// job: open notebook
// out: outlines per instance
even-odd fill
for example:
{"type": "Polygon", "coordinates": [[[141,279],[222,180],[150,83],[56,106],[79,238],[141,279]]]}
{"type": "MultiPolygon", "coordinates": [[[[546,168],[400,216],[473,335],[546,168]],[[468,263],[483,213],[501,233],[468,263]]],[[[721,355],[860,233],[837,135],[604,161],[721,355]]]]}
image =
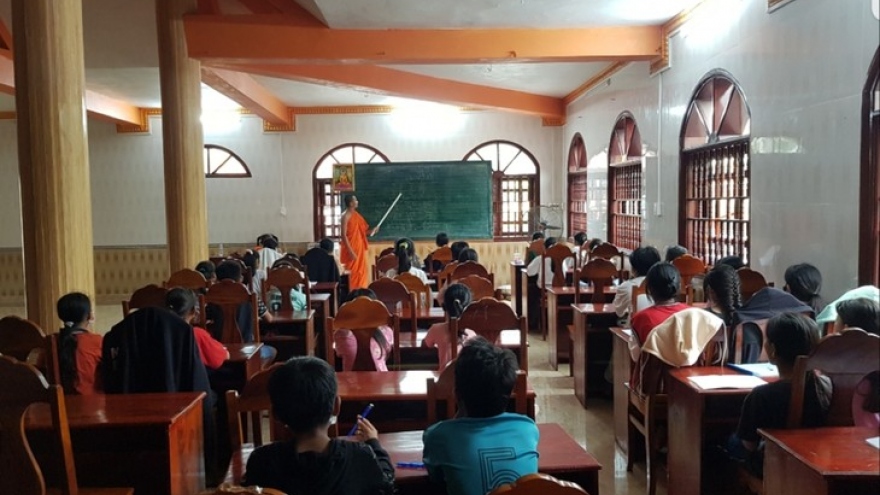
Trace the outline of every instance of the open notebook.
{"type": "Polygon", "coordinates": [[[723,375],[714,375],[694,376],[688,378],[693,384],[705,390],[720,389],[751,389],[755,387],[766,383],[763,379],[752,375],[727,374],[723,375]]]}

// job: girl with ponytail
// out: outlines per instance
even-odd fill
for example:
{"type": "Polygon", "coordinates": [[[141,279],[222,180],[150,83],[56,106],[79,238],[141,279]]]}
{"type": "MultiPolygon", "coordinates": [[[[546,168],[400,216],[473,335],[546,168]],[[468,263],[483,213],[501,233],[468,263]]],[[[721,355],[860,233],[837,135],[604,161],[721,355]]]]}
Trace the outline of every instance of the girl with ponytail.
{"type": "Polygon", "coordinates": [[[59,367],[62,383],[65,393],[87,395],[102,393],[103,388],[99,367],[101,362],[103,337],[90,331],[94,320],[94,316],[90,300],[87,295],[80,293],[70,293],[60,298],[56,304],[57,313],[64,325],[59,332],[58,346],[59,367]]]}
{"type": "MultiPolygon", "coordinates": [[[[433,324],[429,329],[423,343],[423,347],[436,347],[438,351],[439,365],[439,370],[443,370],[451,358],[451,351],[449,329],[449,319],[454,318],[459,318],[472,300],[472,294],[468,287],[458,282],[450,285],[444,290],[442,307],[445,311],[447,318],[446,322],[433,324]]],[[[464,342],[476,336],[472,330],[464,329],[457,337],[459,351],[464,342]]]]}

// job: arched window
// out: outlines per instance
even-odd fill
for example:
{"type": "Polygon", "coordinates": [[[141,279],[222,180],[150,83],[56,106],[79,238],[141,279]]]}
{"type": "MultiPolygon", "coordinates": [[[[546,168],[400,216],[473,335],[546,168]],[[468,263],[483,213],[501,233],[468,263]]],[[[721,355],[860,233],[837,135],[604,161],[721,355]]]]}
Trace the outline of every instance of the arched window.
{"type": "Polygon", "coordinates": [[[209,144],[205,144],[203,151],[204,170],[206,178],[248,178],[252,176],[249,169],[241,158],[229,149],[217,145],[209,144]]]}
{"type": "Polygon", "coordinates": [[[681,244],[698,257],[711,264],[724,256],[739,255],[748,263],[750,256],[750,112],[738,84],[726,73],[714,70],[700,82],[690,102],[682,127],[681,137],[679,238],[681,244]]]}
{"type": "Polygon", "coordinates": [[[643,155],[640,134],[636,123],[630,112],[624,112],[618,118],[611,135],[609,146],[609,175],[608,196],[609,200],[608,217],[608,236],[609,242],[621,248],[633,250],[639,247],[642,241],[644,210],[643,155]]]}
{"type": "Polygon", "coordinates": [[[493,198],[494,234],[495,238],[513,239],[528,238],[531,227],[531,212],[539,205],[539,166],[533,155],[519,144],[498,140],[481,144],[465,155],[463,161],[491,161],[493,170],[493,198]]]}
{"type": "Polygon", "coordinates": [[[859,284],[880,286],[880,49],[878,49],[871,65],[863,95],[863,124],[860,191],[859,284]]]}
{"type": "Polygon", "coordinates": [[[587,232],[587,191],[588,187],[587,176],[587,163],[588,163],[586,146],[580,133],[575,133],[570,144],[568,159],[568,233],[572,238],[577,232],[587,232]]]}
{"type": "Polygon", "coordinates": [[[341,217],[342,211],[339,194],[332,190],[333,164],[373,163],[389,163],[388,157],[378,150],[366,144],[354,143],[347,143],[338,146],[328,151],[319,159],[314,168],[313,177],[314,232],[316,240],[326,237],[334,239],[339,239],[341,235],[341,217]]]}

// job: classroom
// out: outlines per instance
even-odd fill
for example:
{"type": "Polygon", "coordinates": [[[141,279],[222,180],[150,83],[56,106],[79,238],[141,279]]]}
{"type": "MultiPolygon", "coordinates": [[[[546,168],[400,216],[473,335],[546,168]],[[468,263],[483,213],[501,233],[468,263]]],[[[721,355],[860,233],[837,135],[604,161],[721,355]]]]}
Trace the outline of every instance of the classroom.
{"type": "MultiPolygon", "coordinates": [[[[876,493],[880,488],[880,432],[877,314],[880,277],[880,0],[361,0],[0,0],[0,331],[0,367],[7,373],[26,360],[67,403],[66,474],[36,474],[50,486],[121,487],[119,493],[221,494],[248,484],[248,458],[262,442],[299,436],[269,401],[273,372],[305,363],[289,357],[308,356],[329,363],[339,387],[329,442],[350,428],[390,453],[392,487],[400,493],[568,493],[567,480],[589,493],[876,493]],[[479,490],[443,474],[422,435],[468,409],[452,373],[461,353],[512,357],[518,373],[505,409],[534,419],[538,479],[502,474],[479,490]],[[159,370],[144,388],[112,375],[130,338],[158,339],[139,332],[143,326],[164,328],[197,359],[187,384],[163,388],[159,370]],[[103,443],[92,438],[98,417],[125,419],[141,406],[174,424],[161,446],[144,440],[156,425],[118,430],[103,443]],[[776,426],[743,427],[760,391],[783,388],[797,402],[776,426]],[[236,437],[229,389],[244,397],[257,388],[265,410],[253,418],[263,430],[236,437]],[[810,423],[810,386],[829,382],[822,422],[810,423]],[[807,333],[809,342],[789,359],[775,341],[782,331],[807,333]],[[123,460],[112,470],[104,461],[123,458],[127,435],[152,456],[149,463],[123,460]],[[680,362],[664,354],[666,350],[693,337],[701,343],[680,362]],[[803,460],[813,441],[843,449],[803,460]],[[354,418],[369,404],[376,406],[366,427],[354,418]],[[78,359],[92,351],[88,385],[78,359]],[[847,462],[825,466],[842,451],[847,462]],[[662,296],[660,276],[674,293],[662,296]],[[867,389],[864,411],[854,405],[867,389]]],[[[49,447],[60,427],[49,414],[29,412],[29,433],[38,461],[62,464],[49,447]]],[[[0,391],[0,428],[17,420],[9,407],[23,395],[0,391]]],[[[1,493],[40,493],[29,479],[0,483],[1,493]]],[[[518,474],[524,462],[521,454],[509,469],[518,474]]],[[[135,362],[117,366],[134,374],[135,362]]]]}

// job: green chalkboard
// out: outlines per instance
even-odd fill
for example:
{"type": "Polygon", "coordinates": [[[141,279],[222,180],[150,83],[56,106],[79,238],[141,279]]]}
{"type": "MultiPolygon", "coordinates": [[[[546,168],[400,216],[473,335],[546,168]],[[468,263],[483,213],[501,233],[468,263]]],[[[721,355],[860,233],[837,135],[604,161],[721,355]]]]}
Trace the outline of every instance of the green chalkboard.
{"type": "Polygon", "coordinates": [[[355,193],[359,201],[359,211],[367,221],[371,228],[377,224],[399,193],[403,196],[384,222],[379,233],[370,240],[392,240],[405,236],[415,240],[434,239],[438,231],[445,231],[454,239],[492,239],[492,163],[487,161],[459,161],[453,162],[423,162],[371,163],[355,165],[355,193]]]}

